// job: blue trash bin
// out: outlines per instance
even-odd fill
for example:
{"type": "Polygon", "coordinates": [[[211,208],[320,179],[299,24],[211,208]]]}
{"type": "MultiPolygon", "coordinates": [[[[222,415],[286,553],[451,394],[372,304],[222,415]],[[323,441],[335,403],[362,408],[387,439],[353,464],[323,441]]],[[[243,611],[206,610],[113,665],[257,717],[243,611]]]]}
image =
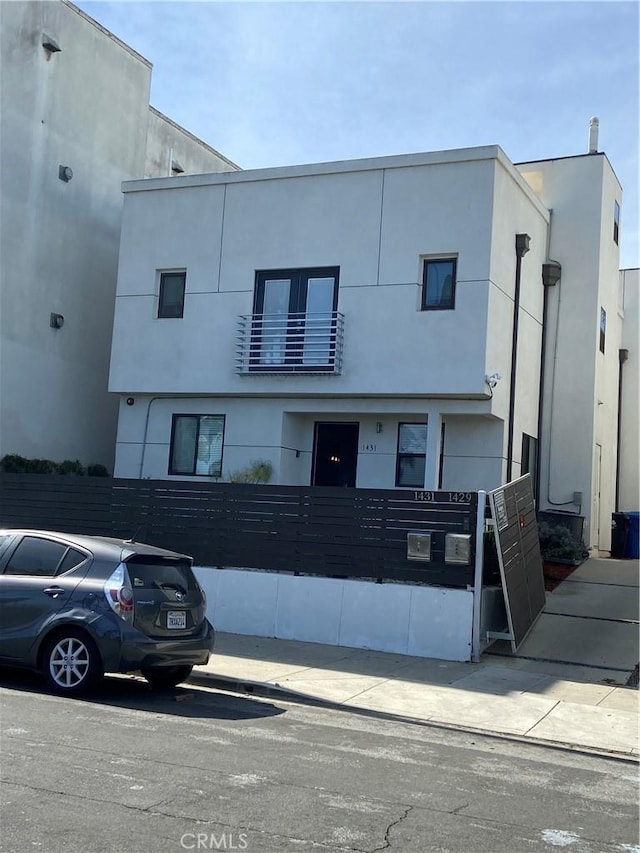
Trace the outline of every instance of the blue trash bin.
{"type": "Polygon", "coordinates": [[[626,543],[625,558],[630,559],[640,559],[640,511],[627,512],[630,521],[626,543]]]}

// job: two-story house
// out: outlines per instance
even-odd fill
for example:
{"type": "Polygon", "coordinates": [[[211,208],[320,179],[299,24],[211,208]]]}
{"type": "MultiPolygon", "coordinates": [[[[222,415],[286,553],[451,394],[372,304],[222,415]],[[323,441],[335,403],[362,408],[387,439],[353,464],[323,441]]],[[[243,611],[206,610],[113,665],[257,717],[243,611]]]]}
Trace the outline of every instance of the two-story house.
{"type": "Polygon", "coordinates": [[[126,183],[109,389],[120,396],[115,475],[125,477],[224,479],[258,459],[272,463],[273,483],[392,488],[490,489],[527,471],[533,474],[540,506],[558,506],[586,517],[585,537],[593,547],[607,548],[615,488],[618,351],[621,321],[617,314],[620,187],[606,157],[600,153],[515,166],[498,146],[361,160],[126,183]]]}

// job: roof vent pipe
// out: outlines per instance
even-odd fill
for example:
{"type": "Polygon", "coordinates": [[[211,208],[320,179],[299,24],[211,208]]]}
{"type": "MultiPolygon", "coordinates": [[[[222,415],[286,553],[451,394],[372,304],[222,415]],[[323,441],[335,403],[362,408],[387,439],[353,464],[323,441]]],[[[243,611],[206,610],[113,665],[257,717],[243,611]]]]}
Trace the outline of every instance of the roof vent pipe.
{"type": "Polygon", "coordinates": [[[595,116],[590,119],[589,128],[589,143],[588,154],[594,154],[598,152],[599,119],[595,116]]]}

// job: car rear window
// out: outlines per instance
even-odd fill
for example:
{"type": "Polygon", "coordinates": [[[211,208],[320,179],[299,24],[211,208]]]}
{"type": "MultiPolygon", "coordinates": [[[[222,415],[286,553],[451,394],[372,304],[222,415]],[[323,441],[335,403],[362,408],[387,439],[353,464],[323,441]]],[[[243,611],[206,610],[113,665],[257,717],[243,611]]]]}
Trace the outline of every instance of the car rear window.
{"type": "Polygon", "coordinates": [[[189,590],[197,589],[197,583],[189,562],[134,557],[126,561],[126,563],[132,586],[136,589],[156,589],[166,587],[182,586],[189,590]]]}
{"type": "Polygon", "coordinates": [[[74,568],[87,559],[87,555],[73,548],[70,548],[59,566],[57,570],[57,574],[62,574],[74,568]]]}

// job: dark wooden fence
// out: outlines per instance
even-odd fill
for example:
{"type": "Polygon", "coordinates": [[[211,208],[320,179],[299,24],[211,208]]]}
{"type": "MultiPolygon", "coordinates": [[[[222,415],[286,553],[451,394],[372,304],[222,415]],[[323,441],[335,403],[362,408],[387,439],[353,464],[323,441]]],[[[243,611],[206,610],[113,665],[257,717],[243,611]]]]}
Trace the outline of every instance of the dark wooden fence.
{"type": "Polygon", "coordinates": [[[428,493],[411,491],[200,483],[173,481],[0,474],[0,527],[23,527],[135,539],[191,555],[197,565],[263,569],[335,577],[363,577],[381,580],[401,580],[460,587],[473,584],[473,566],[453,566],[444,564],[443,537],[437,537],[432,563],[417,563],[406,559],[407,531],[475,532],[477,494],[428,493]]]}

